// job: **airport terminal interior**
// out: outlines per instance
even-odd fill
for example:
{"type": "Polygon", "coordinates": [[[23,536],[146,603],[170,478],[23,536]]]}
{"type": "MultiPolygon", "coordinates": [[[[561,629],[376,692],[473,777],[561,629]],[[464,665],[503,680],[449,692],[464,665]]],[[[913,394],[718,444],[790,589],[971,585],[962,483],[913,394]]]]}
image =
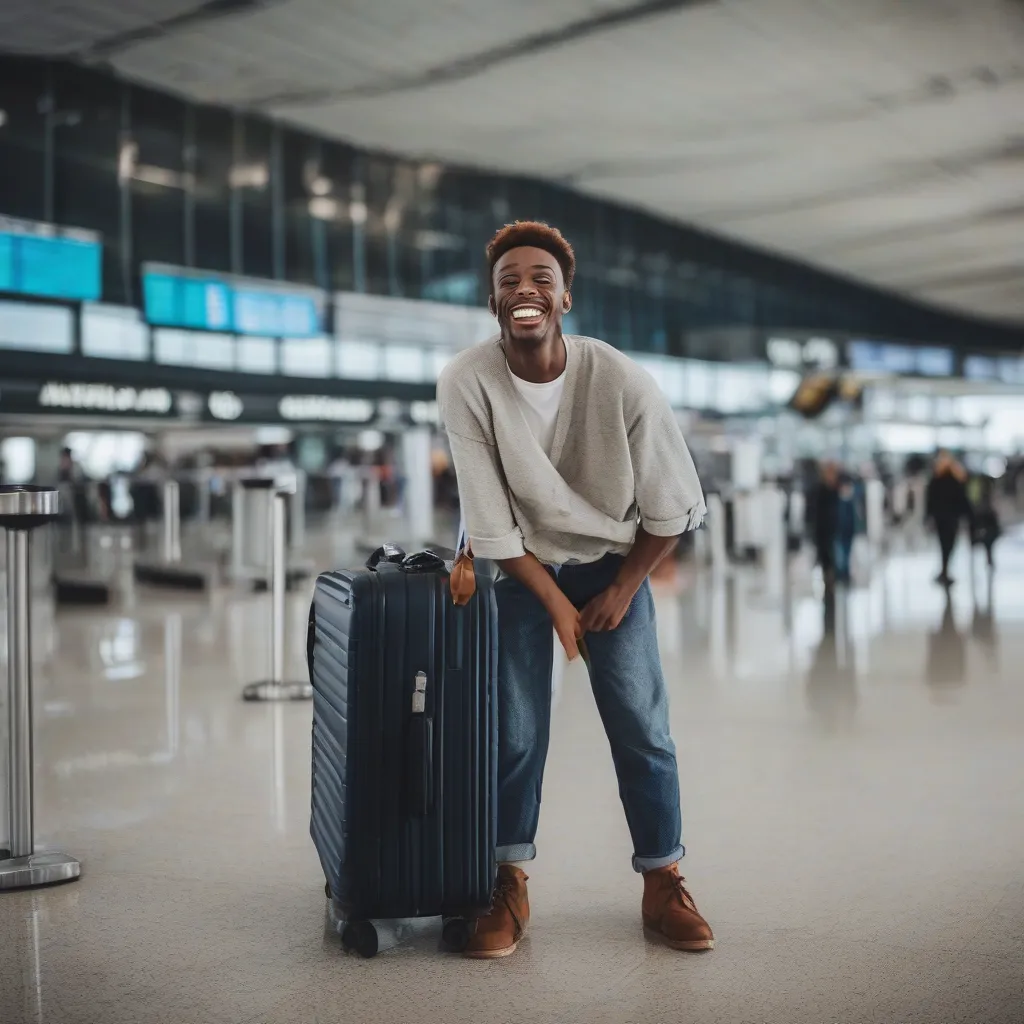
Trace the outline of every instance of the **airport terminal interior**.
{"type": "MultiPolygon", "coordinates": [[[[206,3],[73,1],[0,10],[0,1023],[16,1024],[295,1024],[368,1021],[461,1024],[1021,1024],[1024,1011],[1024,266],[1021,259],[1024,9],[1012,0],[701,0],[412,5],[406,0],[206,3]],[[393,782],[403,788],[401,850],[375,849],[377,872],[427,879],[437,864],[411,837],[471,792],[491,891],[500,771],[464,778],[455,757],[506,734],[455,735],[426,674],[395,682],[384,668],[440,636],[444,694],[474,685],[454,654],[466,631],[501,626],[486,594],[514,571],[505,555],[475,558],[477,592],[458,608],[467,503],[437,379],[473,346],[514,335],[489,312],[488,240],[515,219],[557,226],[575,247],[576,273],[564,334],[607,342],[655,380],[670,430],[683,435],[704,493],[693,526],[649,575],[682,800],[685,887],[714,931],[714,950],[671,949],[643,917],[635,850],[586,655],[570,661],[551,637],[551,733],[535,859],[521,865],[530,878],[530,927],[508,957],[473,958],[476,924],[445,908],[363,916],[358,869],[393,782]],[[383,595],[372,628],[342,652],[326,611],[339,569],[410,596],[428,575],[445,608],[395,629],[383,595]],[[402,761],[367,760],[369,697],[409,683],[402,761]],[[326,679],[342,663],[351,701],[338,713],[326,679]]],[[[447,822],[441,860],[468,862],[470,839],[447,822]]],[[[502,718],[501,643],[481,681],[502,718]]],[[[647,522],[639,498],[628,511],[630,538],[647,522]]],[[[509,897],[499,873],[490,915],[509,897]]]]}

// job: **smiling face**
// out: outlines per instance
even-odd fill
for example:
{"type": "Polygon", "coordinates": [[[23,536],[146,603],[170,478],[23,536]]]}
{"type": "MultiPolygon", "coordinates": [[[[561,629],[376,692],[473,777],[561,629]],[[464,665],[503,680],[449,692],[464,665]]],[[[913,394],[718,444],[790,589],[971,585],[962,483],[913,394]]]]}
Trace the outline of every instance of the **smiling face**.
{"type": "Polygon", "coordinates": [[[563,273],[555,257],[542,248],[524,246],[511,249],[497,260],[492,277],[492,292],[489,302],[491,312],[497,317],[503,336],[511,342],[530,346],[538,345],[552,336],[560,336],[562,317],[571,307],[571,296],[565,288],[563,273]]]}

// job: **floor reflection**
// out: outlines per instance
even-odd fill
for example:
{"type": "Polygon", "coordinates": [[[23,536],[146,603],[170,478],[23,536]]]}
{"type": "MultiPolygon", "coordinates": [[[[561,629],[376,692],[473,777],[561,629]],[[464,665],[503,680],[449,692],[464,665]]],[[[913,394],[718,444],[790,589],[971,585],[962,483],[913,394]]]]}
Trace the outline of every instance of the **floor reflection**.
{"type": "Polygon", "coordinates": [[[966,646],[964,638],[957,626],[951,588],[947,587],[945,591],[945,601],[941,621],[938,629],[930,633],[927,647],[926,680],[938,700],[952,691],[961,687],[966,683],[966,646]]]}
{"type": "Polygon", "coordinates": [[[855,717],[858,701],[855,657],[850,635],[849,596],[845,590],[830,587],[825,590],[822,606],[823,627],[821,640],[814,651],[806,680],[806,693],[808,708],[819,723],[828,731],[838,731],[848,727],[855,717]]]}

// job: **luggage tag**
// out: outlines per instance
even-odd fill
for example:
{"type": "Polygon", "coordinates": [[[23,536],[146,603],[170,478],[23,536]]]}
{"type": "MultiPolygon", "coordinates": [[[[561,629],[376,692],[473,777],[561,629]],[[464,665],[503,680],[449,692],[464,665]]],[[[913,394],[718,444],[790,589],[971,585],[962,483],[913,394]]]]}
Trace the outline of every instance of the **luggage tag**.
{"type": "Polygon", "coordinates": [[[457,552],[449,579],[449,585],[453,603],[457,606],[465,606],[475,593],[476,587],[474,557],[465,527],[460,524],[460,529],[457,547],[457,552]]]}

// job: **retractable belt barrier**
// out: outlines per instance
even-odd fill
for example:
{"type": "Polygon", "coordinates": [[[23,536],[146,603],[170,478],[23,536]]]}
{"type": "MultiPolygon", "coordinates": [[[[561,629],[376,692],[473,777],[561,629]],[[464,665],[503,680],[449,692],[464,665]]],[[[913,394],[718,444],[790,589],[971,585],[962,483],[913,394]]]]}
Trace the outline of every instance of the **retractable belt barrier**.
{"type": "Polygon", "coordinates": [[[36,852],[34,830],[33,709],[31,639],[31,536],[33,531],[52,522],[59,515],[59,495],[55,489],[16,485],[0,486],[0,526],[6,534],[7,578],[7,631],[9,702],[9,803],[9,849],[0,852],[0,890],[29,888],[74,880],[80,876],[82,866],[76,859],[58,852],[36,852]]]}

